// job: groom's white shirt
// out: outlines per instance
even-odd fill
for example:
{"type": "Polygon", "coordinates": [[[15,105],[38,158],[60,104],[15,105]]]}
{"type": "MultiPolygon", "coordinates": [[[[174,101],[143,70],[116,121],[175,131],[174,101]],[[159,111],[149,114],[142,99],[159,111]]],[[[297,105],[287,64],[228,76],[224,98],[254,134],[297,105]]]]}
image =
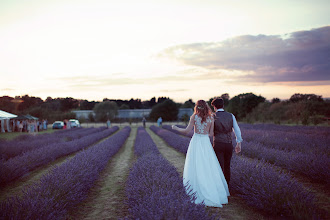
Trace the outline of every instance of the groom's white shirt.
{"type": "MultiPolygon", "coordinates": [[[[233,130],[236,137],[236,141],[237,143],[241,143],[243,140],[241,136],[241,132],[235,117],[232,113],[231,116],[232,114],[233,124],[233,130]]],[[[217,112],[220,111],[224,111],[224,109],[222,108],[220,109],[218,109],[217,112]]]]}

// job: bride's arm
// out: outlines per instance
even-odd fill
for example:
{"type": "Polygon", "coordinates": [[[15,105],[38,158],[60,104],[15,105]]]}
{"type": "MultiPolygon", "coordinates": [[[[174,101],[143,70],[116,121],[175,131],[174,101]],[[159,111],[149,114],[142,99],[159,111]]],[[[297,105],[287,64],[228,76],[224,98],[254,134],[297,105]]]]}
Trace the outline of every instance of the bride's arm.
{"type": "Polygon", "coordinates": [[[190,120],[188,126],[185,128],[180,128],[174,125],[172,125],[172,129],[175,130],[179,131],[180,133],[187,134],[193,129],[194,123],[194,117],[192,116],[194,116],[193,114],[190,118],[190,120]]]}

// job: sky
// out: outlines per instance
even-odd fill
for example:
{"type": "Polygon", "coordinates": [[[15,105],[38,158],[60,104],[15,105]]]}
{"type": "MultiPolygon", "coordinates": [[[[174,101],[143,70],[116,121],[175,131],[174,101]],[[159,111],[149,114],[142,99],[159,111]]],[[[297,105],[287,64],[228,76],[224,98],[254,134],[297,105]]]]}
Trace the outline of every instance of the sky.
{"type": "Polygon", "coordinates": [[[22,96],[27,94],[45,99],[49,96],[53,98],[62,97],[70,97],[92,101],[101,101],[105,98],[114,99],[137,99],[148,100],[154,97],[169,97],[177,102],[183,102],[189,99],[196,101],[200,99],[209,99],[227,92],[231,98],[239,94],[251,92],[269,99],[276,98],[287,99],[295,93],[313,93],[330,99],[330,1],[326,0],[252,0],[248,1],[198,0],[118,0],[0,0],[0,96],[22,96]]]}

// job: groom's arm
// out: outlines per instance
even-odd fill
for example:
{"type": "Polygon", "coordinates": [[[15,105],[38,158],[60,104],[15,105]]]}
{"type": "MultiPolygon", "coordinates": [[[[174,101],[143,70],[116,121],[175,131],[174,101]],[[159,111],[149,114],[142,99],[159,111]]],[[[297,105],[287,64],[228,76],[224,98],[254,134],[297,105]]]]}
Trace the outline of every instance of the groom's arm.
{"type": "Polygon", "coordinates": [[[241,136],[241,131],[236,120],[235,116],[232,114],[233,122],[233,129],[236,139],[236,143],[241,143],[243,140],[241,136]]]}
{"type": "Polygon", "coordinates": [[[236,143],[237,143],[235,148],[235,152],[237,153],[241,152],[241,143],[243,140],[241,136],[241,132],[235,117],[232,113],[233,121],[233,130],[236,137],[236,143]]]}

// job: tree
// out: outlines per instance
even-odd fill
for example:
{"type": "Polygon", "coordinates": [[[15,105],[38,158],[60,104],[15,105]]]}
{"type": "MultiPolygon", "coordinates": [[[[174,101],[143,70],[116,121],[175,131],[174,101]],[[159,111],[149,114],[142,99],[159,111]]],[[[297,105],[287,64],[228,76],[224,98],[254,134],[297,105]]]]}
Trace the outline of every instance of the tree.
{"type": "Polygon", "coordinates": [[[162,117],[163,121],[170,121],[177,120],[178,110],[176,103],[169,99],[165,101],[160,103],[159,103],[153,107],[149,116],[151,119],[156,120],[160,117],[162,117]]]}
{"type": "Polygon", "coordinates": [[[13,111],[15,108],[15,103],[11,101],[15,100],[14,99],[14,98],[7,96],[2,96],[4,97],[0,97],[0,108],[1,110],[9,112],[14,113],[13,111]]]}
{"type": "Polygon", "coordinates": [[[289,100],[291,102],[295,103],[301,101],[314,101],[323,102],[322,96],[320,96],[313,94],[303,94],[297,93],[293,95],[292,95],[289,100]]]}
{"type": "Polygon", "coordinates": [[[163,102],[167,100],[169,100],[169,98],[167,97],[159,97],[157,103],[158,104],[163,102]]]}
{"type": "Polygon", "coordinates": [[[182,104],[181,108],[194,108],[195,104],[192,100],[193,99],[188,99],[190,100],[185,101],[183,105],[182,104]]]}
{"type": "Polygon", "coordinates": [[[109,119],[109,120],[113,120],[118,113],[118,107],[115,101],[106,101],[104,102],[103,102],[96,104],[94,108],[95,116],[96,121],[105,122],[109,119]]]}
{"type": "Polygon", "coordinates": [[[260,96],[256,96],[255,94],[251,93],[243,93],[245,94],[240,94],[230,99],[228,106],[228,111],[234,114],[238,119],[242,119],[256,107],[261,103],[262,103],[266,100],[264,97],[260,96]]]}
{"type": "Polygon", "coordinates": [[[79,102],[79,101],[70,97],[68,97],[60,99],[61,109],[62,112],[66,112],[73,109],[78,108],[79,102]]]}
{"type": "Polygon", "coordinates": [[[149,104],[149,105],[151,108],[156,105],[156,98],[154,97],[150,99],[149,104]]]}
{"type": "Polygon", "coordinates": [[[80,102],[80,110],[92,110],[97,103],[97,102],[94,101],[90,102],[88,100],[84,100],[80,102]]]}
{"type": "Polygon", "coordinates": [[[282,101],[278,98],[273,98],[271,101],[272,104],[281,102],[282,101]]]}
{"type": "Polygon", "coordinates": [[[28,95],[24,95],[26,96],[21,97],[21,100],[23,100],[23,102],[19,104],[18,109],[21,112],[23,112],[32,107],[34,107],[42,104],[43,102],[43,100],[41,98],[37,97],[31,97],[28,95]]]}
{"type": "Polygon", "coordinates": [[[139,99],[133,100],[135,99],[130,99],[128,103],[130,109],[141,109],[142,104],[141,99],[139,99]]]}

